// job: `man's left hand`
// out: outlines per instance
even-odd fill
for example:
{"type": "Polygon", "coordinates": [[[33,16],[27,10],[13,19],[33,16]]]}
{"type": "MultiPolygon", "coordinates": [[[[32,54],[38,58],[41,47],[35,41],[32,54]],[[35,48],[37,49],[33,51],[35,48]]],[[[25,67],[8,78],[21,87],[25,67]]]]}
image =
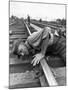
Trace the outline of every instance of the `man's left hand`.
{"type": "Polygon", "coordinates": [[[38,65],[41,59],[42,60],[44,57],[45,56],[41,53],[39,53],[33,56],[34,58],[31,63],[31,65],[32,63],[34,67],[37,63],[38,65]]]}

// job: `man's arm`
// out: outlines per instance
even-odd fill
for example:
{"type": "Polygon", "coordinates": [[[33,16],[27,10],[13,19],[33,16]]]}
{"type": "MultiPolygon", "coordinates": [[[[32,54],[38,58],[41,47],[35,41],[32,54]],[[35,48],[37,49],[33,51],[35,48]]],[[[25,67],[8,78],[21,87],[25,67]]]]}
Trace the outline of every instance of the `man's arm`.
{"type": "Polygon", "coordinates": [[[46,52],[49,42],[49,35],[44,39],[43,40],[41,47],[41,54],[45,56],[46,52]]]}
{"type": "Polygon", "coordinates": [[[44,57],[46,52],[46,50],[48,46],[49,40],[49,36],[47,36],[43,41],[41,47],[41,52],[35,55],[34,54],[34,58],[31,63],[34,65],[32,66],[34,66],[40,62],[40,59],[41,61],[44,57]]]}

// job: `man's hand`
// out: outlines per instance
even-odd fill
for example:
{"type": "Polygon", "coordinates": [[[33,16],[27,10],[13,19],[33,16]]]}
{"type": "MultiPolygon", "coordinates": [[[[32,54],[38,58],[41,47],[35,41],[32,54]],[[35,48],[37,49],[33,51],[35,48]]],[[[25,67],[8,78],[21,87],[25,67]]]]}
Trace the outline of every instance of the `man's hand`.
{"type": "Polygon", "coordinates": [[[42,60],[44,57],[45,56],[41,53],[39,53],[33,56],[34,58],[31,63],[31,65],[32,63],[34,67],[37,63],[38,65],[41,59],[42,60]]]}

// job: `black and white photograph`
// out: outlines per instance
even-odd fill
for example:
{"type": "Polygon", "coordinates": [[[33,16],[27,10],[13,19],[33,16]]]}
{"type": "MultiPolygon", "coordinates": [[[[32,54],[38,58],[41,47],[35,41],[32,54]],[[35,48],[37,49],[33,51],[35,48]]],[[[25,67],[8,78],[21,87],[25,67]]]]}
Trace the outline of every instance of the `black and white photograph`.
{"type": "Polygon", "coordinates": [[[12,89],[28,88],[45,87],[51,87],[62,86],[66,86],[66,48],[66,12],[67,14],[66,9],[67,8],[66,4],[52,3],[37,2],[23,1],[9,1],[9,88],[12,89]]]}

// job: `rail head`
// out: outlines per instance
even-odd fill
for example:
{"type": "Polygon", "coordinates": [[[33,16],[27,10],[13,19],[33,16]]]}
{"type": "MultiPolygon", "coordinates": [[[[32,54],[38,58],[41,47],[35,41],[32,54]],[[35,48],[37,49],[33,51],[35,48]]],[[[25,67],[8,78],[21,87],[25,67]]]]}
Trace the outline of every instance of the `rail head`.
{"type": "Polygon", "coordinates": [[[28,31],[29,35],[31,35],[31,33],[25,21],[24,22],[24,23],[28,31]]]}

